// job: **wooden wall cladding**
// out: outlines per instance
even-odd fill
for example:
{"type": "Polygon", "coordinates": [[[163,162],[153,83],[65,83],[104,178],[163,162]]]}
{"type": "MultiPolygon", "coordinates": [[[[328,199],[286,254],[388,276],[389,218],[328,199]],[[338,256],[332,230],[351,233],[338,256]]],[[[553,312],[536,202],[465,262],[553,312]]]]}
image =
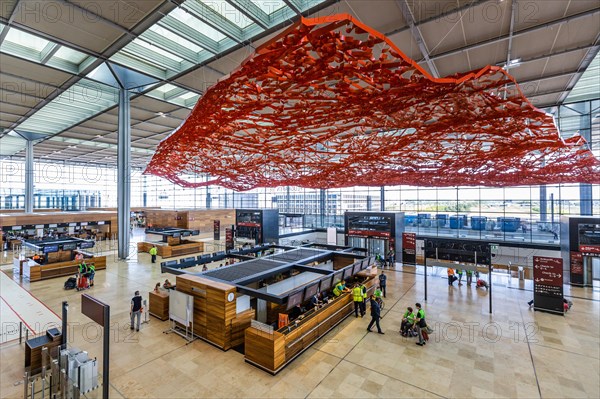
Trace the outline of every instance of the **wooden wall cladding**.
{"type": "MultiPolygon", "coordinates": [[[[164,258],[174,257],[179,256],[200,253],[204,251],[204,243],[202,242],[183,240],[182,244],[174,246],[166,245],[157,245],[157,254],[164,258]]],[[[138,242],[137,244],[138,252],[149,252],[150,248],[155,244],[147,242],[138,242]]]]}
{"type": "Polygon", "coordinates": [[[197,210],[163,210],[155,209],[155,210],[145,210],[148,225],[154,227],[175,227],[187,229],[198,230],[201,232],[209,232],[213,230],[213,220],[221,220],[221,226],[223,230],[230,225],[235,224],[235,209],[197,210]]]}
{"type": "Polygon", "coordinates": [[[235,321],[236,317],[236,287],[197,276],[178,275],[176,279],[177,290],[193,296],[194,298],[194,333],[224,350],[229,350],[232,346],[232,326],[241,320],[235,321]],[[229,302],[228,297],[230,293],[233,293],[233,300],[229,302]]]}
{"type": "Polygon", "coordinates": [[[286,355],[285,346],[285,339],[283,334],[276,332],[269,334],[251,327],[245,330],[245,359],[257,365],[274,374],[285,362],[286,355]]]}
{"type": "MultiPolygon", "coordinates": [[[[73,260],[60,262],[37,266],[32,266],[30,269],[30,274],[29,278],[31,282],[52,278],[64,276],[71,276],[77,273],[79,268],[79,261],[73,260]]],[[[97,271],[106,269],[106,256],[98,256],[90,258],[86,258],[86,263],[90,264],[93,263],[97,271]]]]}

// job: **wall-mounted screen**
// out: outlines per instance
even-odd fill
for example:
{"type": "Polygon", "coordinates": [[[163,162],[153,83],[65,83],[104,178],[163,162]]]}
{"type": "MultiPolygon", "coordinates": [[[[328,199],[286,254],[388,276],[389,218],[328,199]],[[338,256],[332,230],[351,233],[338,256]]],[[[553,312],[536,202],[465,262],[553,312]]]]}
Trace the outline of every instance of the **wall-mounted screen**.
{"type": "Polygon", "coordinates": [[[353,275],[354,275],[358,274],[361,269],[362,263],[365,261],[363,260],[355,263],[353,267],[353,275]]]}
{"type": "Polygon", "coordinates": [[[73,250],[77,249],[77,243],[67,243],[62,245],[62,250],[66,251],[69,250],[73,250]]]}
{"type": "Polygon", "coordinates": [[[339,270],[341,271],[336,272],[333,277],[333,286],[334,286],[339,282],[342,280],[343,274],[343,270],[339,270]]]}
{"type": "Polygon", "coordinates": [[[324,292],[330,289],[332,284],[332,277],[334,277],[330,275],[321,280],[320,287],[320,291],[323,292],[324,292]]]}
{"type": "Polygon", "coordinates": [[[346,282],[348,284],[352,283],[353,267],[351,266],[344,268],[344,273],[343,278],[346,282]]]}
{"type": "Polygon", "coordinates": [[[291,309],[295,306],[302,303],[303,295],[303,290],[301,290],[293,293],[288,296],[287,310],[291,309]]]}
{"type": "Polygon", "coordinates": [[[58,245],[46,245],[48,246],[44,246],[43,251],[45,253],[58,252],[59,248],[58,245]]]}
{"type": "Polygon", "coordinates": [[[313,284],[308,286],[305,288],[304,301],[308,301],[317,293],[319,286],[319,282],[313,284]]]}

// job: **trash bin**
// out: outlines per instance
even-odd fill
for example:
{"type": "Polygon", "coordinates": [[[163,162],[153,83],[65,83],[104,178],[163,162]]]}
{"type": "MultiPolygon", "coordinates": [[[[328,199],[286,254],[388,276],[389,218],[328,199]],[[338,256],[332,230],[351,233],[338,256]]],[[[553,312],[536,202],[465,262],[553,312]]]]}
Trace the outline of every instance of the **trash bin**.
{"type": "Polygon", "coordinates": [[[519,266],[518,269],[518,277],[519,281],[524,281],[524,268],[521,266],[519,266]]]}

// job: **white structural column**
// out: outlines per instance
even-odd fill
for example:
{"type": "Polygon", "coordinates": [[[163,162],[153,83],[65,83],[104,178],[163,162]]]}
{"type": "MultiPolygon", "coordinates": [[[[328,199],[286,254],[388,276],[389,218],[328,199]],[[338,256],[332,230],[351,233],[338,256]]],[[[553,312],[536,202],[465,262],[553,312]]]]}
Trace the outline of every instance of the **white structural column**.
{"type": "Polygon", "coordinates": [[[26,213],[33,213],[34,201],[34,157],[33,140],[26,140],[26,147],[25,178],[25,203],[24,205],[26,213]]]}
{"type": "Polygon", "coordinates": [[[129,256],[130,234],[130,195],[131,169],[130,165],[131,151],[130,105],[130,92],[122,86],[119,90],[118,124],[117,175],[117,189],[118,211],[117,219],[118,223],[118,255],[119,259],[125,259],[129,256]]]}

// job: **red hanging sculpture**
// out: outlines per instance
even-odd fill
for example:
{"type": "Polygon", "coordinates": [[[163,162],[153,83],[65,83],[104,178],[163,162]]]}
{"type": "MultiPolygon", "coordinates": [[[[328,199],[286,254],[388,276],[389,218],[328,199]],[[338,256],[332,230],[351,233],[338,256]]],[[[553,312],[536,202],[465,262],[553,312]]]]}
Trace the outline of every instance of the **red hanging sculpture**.
{"type": "Polygon", "coordinates": [[[186,121],[160,144],[145,172],[163,177],[181,186],[194,187],[214,184],[238,190],[286,185],[313,188],[398,185],[427,186],[507,186],[558,183],[600,183],[600,163],[593,155],[582,137],[561,138],[552,118],[529,103],[509,74],[499,67],[488,66],[479,71],[436,79],[401,52],[389,39],[346,14],[329,17],[303,19],[263,45],[236,70],[209,89],[199,101],[186,121]],[[194,184],[179,176],[208,173],[214,180],[194,184]],[[508,85],[515,85],[512,91],[507,90],[508,85]]]}

